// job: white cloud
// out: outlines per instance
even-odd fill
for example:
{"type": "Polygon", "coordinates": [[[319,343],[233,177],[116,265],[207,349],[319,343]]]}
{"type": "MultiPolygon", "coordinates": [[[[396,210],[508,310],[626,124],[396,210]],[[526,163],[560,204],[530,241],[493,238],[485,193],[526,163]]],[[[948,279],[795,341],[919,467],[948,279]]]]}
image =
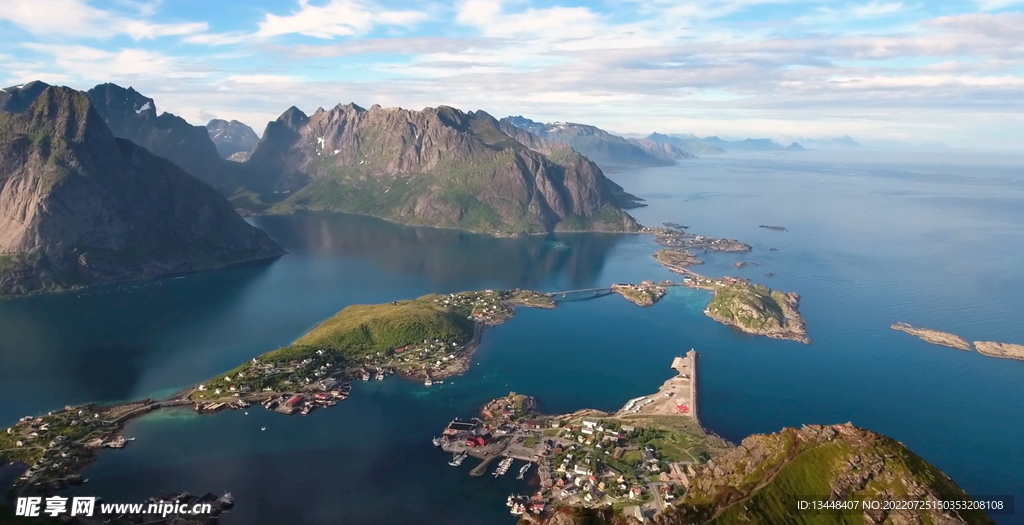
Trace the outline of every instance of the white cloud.
{"type": "Polygon", "coordinates": [[[255,35],[259,37],[271,37],[292,34],[298,34],[327,39],[339,36],[350,36],[364,34],[377,25],[400,26],[412,26],[426,19],[427,14],[417,11],[395,11],[387,10],[375,5],[355,0],[332,0],[324,6],[313,6],[306,0],[299,0],[299,9],[286,16],[267,14],[255,35]]]}
{"type": "Polygon", "coordinates": [[[1001,9],[1017,5],[1024,3],[1024,0],[976,0],[976,2],[982,11],[989,11],[1001,9]]]}
{"type": "Polygon", "coordinates": [[[39,74],[36,78],[46,81],[55,78],[73,78],[79,81],[100,83],[110,81],[130,82],[134,79],[145,78],[179,79],[192,78],[204,78],[210,76],[210,71],[195,64],[190,65],[186,60],[142,49],[126,48],[111,51],[80,45],[37,44],[27,43],[20,46],[45,57],[28,65],[24,63],[25,69],[39,74]]]}
{"type": "Polygon", "coordinates": [[[10,22],[35,35],[61,38],[70,37],[108,38],[116,34],[125,34],[136,40],[193,34],[207,30],[208,26],[205,22],[185,23],[153,23],[93,7],[85,0],[5,0],[0,12],[0,21],[10,22]]]}

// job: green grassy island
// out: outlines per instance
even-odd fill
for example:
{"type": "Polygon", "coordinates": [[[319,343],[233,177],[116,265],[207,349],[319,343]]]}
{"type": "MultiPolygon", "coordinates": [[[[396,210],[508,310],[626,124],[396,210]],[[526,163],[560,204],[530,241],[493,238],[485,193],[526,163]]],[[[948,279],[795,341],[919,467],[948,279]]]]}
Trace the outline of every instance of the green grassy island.
{"type": "Polygon", "coordinates": [[[805,343],[811,343],[806,334],[804,322],[798,311],[799,294],[773,290],[765,286],[751,284],[739,279],[725,278],[719,280],[697,279],[698,285],[714,291],[715,295],[704,311],[706,315],[719,322],[736,327],[744,332],[782,339],[788,339],[805,343]]]}

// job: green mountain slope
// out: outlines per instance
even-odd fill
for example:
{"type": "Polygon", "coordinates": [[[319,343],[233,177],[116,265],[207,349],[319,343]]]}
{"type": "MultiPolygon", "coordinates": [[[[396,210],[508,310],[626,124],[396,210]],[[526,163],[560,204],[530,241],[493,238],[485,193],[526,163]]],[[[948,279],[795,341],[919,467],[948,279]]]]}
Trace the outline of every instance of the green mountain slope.
{"type": "Polygon", "coordinates": [[[282,213],[300,210],[339,211],[372,215],[408,224],[438,226],[509,235],[555,231],[637,231],[636,222],[617,205],[616,188],[595,165],[581,156],[549,157],[518,142],[500,129],[499,122],[483,112],[464,112],[445,106],[417,111],[375,106],[367,110],[351,104],[307,115],[292,107],[270,125],[245,166],[262,195],[288,196],[270,210],[282,213]]]}

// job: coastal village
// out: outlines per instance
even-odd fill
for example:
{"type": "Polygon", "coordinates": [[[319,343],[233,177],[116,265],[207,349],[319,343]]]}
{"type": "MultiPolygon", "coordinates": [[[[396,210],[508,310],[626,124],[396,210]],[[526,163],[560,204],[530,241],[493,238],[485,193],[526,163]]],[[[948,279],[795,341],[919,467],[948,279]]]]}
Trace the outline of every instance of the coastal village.
{"type": "Polygon", "coordinates": [[[538,414],[536,400],[513,392],[482,407],[479,417],[468,420],[453,420],[433,443],[452,456],[449,464],[458,468],[468,456],[480,461],[469,473],[474,476],[501,476],[516,470],[520,479],[528,476],[538,489],[531,495],[510,494],[507,502],[511,514],[546,516],[558,506],[612,507],[622,514],[643,520],[657,514],[687,490],[693,474],[692,465],[706,462],[713,454],[731,447],[728,443],[702,430],[697,419],[696,380],[696,352],[692,350],[684,356],[673,359],[672,367],[678,374],[669,379],[656,394],[629,400],[618,412],[611,414],[590,410],[559,416],[538,414]],[[516,469],[516,461],[523,463],[516,469]]]}

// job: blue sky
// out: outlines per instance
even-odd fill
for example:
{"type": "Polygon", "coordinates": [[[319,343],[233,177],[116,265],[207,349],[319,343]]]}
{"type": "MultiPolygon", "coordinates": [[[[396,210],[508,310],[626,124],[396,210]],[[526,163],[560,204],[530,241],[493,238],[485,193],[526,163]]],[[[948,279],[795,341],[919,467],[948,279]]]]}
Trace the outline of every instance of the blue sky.
{"type": "Polygon", "coordinates": [[[542,121],[566,120],[590,123],[621,132],[664,132],[793,138],[849,134],[861,140],[880,139],[1019,149],[1024,135],[1024,0],[901,1],[897,0],[610,0],[606,1],[466,0],[447,1],[321,0],[167,0],[5,0],[0,15],[0,85],[13,85],[36,79],[83,89],[105,81],[131,86],[156,100],[158,110],[174,112],[199,125],[214,117],[243,120],[258,131],[292,104],[308,111],[347,102],[416,108],[446,104],[465,109],[482,109],[494,115],[521,114],[542,121]]]}

